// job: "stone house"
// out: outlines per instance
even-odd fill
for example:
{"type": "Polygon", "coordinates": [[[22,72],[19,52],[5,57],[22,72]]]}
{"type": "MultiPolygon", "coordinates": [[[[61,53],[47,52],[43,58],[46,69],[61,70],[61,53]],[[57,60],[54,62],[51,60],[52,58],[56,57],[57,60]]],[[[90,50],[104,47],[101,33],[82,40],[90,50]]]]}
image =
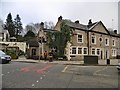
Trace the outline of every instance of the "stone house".
{"type": "Polygon", "coordinates": [[[62,22],[66,22],[64,23],[69,26],[72,29],[73,33],[72,38],[71,36],[71,41],[69,42],[68,43],[65,50],[65,55],[67,56],[68,60],[82,60],[84,59],[84,55],[93,55],[98,56],[99,59],[112,59],[116,58],[116,57],[118,53],[119,51],[120,53],[120,36],[117,32],[117,30],[112,31],[108,31],[108,30],[102,22],[103,21],[100,21],[92,23],[92,22],[91,18],[88,23],[88,25],[84,25],[80,23],[79,22],[78,20],[74,22],[71,21],[66,19],[63,19],[61,15],[58,19],[58,21],[55,26],[54,29],[55,30],[60,31],[60,27],[62,22]]]}
{"type": "Polygon", "coordinates": [[[40,57],[40,59],[44,57],[44,52],[47,51],[47,52],[51,51],[51,47],[50,49],[49,46],[47,44],[47,34],[46,36],[47,32],[49,32],[53,30],[44,28],[44,23],[42,22],[41,21],[40,28],[36,37],[32,39],[27,41],[26,44],[27,45],[26,50],[27,54],[27,58],[39,59],[40,57]]]}

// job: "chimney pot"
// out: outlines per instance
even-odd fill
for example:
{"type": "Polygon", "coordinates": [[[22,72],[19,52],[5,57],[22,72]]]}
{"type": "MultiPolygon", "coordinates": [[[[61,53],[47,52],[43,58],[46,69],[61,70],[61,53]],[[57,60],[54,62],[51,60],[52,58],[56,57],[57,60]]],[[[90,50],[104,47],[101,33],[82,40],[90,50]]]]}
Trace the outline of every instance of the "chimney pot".
{"type": "Polygon", "coordinates": [[[117,34],[117,30],[114,30],[114,33],[117,34]]]}
{"type": "Polygon", "coordinates": [[[42,21],[40,24],[40,30],[43,30],[44,28],[44,23],[42,21]]]}
{"type": "Polygon", "coordinates": [[[75,23],[78,24],[79,24],[79,20],[76,20],[75,23]]]}
{"type": "Polygon", "coordinates": [[[59,18],[58,16],[58,21],[61,21],[62,20],[62,16],[60,16],[59,18]]]}
{"type": "Polygon", "coordinates": [[[92,23],[92,19],[89,19],[88,25],[91,25],[92,23]]]}
{"type": "Polygon", "coordinates": [[[42,23],[41,21],[40,25],[44,25],[43,21],[42,23]]]}

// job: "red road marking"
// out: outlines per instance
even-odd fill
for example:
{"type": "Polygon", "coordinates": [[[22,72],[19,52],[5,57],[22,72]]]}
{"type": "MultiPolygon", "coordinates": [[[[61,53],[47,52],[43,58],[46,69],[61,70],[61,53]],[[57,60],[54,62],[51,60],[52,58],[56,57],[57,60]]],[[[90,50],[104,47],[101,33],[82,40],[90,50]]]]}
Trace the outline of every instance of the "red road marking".
{"type": "Polygon", "coordinates": [[[21,70],[19,71],[25,72],[29,72],[31,70],[29,69],[34,69],[37,65],[36,66],[28,67],[21,68],[21,70]]]}
{"type": "Polygon", "coordinates": [[[45,71],[51,67],[53,66],[51,65],[49,65],[41,69],[37,69],[36,72],[39,73],[45,73],[45,71]]]}
{"type": "Polygon", "coordinates": [[[23,72],[27,72],[30,71],[29,68],[21,68],[22,73],[23,72]]]}
{"type": "Polygon", "coordinates": [[[52,65],[48,65],[40,69],[38,69],[36,68],[37,64],[36,66],[28,67],[21,68],[21,70],[19,71],[25,72],[29,72],[30,70],[34,70],[38,73],[44,73],[45,75],[45,71],[51,67],[52,67],[52,65]]]}

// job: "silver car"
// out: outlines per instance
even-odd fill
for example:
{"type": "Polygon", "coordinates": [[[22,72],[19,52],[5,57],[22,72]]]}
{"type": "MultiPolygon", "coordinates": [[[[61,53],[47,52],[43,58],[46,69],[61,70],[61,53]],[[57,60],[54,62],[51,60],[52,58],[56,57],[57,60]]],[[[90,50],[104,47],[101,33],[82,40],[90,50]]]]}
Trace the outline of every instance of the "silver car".
{"type": "Polygon", "coordinates": [[[0,49],[0,63],[3,63],[1,64],[5,63],[9,63],[11,60],[11,56],[7,55],[2,51],[0,49]]]}
{"type": "Polygon", "coordinates": [[[120,71],[120,63],[118,63],[117,69],[120,71]]]}

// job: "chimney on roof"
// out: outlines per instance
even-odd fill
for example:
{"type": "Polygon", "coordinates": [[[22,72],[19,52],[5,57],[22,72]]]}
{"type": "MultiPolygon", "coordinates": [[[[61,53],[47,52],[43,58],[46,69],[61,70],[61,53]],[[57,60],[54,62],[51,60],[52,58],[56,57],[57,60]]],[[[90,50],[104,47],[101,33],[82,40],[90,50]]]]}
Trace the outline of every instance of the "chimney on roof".
{"type": "Polygon", "coordinates": [[[117,30],[114,30],[114,33],[117,34],[117,30]]]}
{"type": "Polygon", "coordinates": [[[40,30],[43,30],[44,28],[44,23],[42,21],[40,24],[40,30]]]}
{"type": "Polygon", "coordinates": [[[91,25],[92,23],[92,19],[89,19],[88,25],[91,25]]]}
{"type": "Polygon", "coordinates": [[[79,24],[79,20],[76,20],[75,23],[78,24],[79,24]]]}
{"type": "Polygon", "coordinates": [[[59,18],[58,16],[58,21],[61,21],[62,20],[62,16],[60,16],[59,18]]]}

